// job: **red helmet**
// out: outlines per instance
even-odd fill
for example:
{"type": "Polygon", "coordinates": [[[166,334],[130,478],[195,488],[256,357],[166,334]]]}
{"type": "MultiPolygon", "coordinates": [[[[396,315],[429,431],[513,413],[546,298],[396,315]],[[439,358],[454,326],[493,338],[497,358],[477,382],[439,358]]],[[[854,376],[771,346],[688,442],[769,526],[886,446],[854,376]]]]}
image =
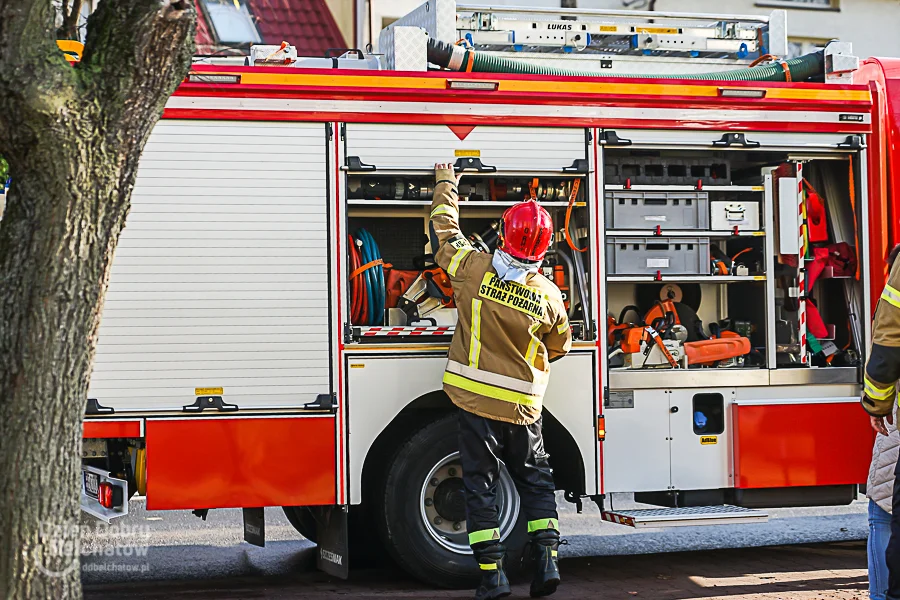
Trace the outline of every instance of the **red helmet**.
{"type": "Polygon", "coordinates": [[[550,245],[553,233],[553,228],[551,216],[543,207],[533,200],[526,200],[507,209],[501,218],[500,233],[500,249],[517,259],[532,262],[542,261],[550,245]]]}

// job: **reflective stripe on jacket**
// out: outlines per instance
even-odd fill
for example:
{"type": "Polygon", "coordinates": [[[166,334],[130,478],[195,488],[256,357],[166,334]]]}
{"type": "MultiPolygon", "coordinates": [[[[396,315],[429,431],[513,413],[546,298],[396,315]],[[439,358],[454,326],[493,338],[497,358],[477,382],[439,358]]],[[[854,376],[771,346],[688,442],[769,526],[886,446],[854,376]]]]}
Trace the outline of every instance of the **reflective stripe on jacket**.
{"type": "Polygon", "coordinates": [[[567,353],[571,347],[571,333],[561,293],[555,285],[540,274],[530,275],[524,284],[501,281],[492,266],[492,256],[475,250],[460,230],[458,197],[453,171],[439,170],[430,219],[440,244],[434,259],[446,272],[453,286],[458,318],[444,377],[444,389],[454,403],[462,409],[487,418],[523,425],[532,424],[540,416],[543,398],[549,378],[550,361],[567,353]]]}

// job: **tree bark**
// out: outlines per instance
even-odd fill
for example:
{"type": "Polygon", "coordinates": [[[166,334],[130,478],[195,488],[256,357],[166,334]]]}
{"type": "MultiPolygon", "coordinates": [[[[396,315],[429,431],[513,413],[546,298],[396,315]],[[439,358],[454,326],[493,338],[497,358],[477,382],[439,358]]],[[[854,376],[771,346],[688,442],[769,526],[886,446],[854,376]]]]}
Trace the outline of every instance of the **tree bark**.
{"type": "Polygon", "coordinates": [[[140,152],[169,95],[186,75],[193,46],[195,16],[188,0],[104,0],[89,20],[84,58],[73,68],[54,44],[53,13],[47,0],[0,0],[0,153],[8,160],[13,181],[0,227],[0,517],[0,598],[80,598],[79,503],[82,423],[99,322],[112,256],[128,211],[140,152]]]}

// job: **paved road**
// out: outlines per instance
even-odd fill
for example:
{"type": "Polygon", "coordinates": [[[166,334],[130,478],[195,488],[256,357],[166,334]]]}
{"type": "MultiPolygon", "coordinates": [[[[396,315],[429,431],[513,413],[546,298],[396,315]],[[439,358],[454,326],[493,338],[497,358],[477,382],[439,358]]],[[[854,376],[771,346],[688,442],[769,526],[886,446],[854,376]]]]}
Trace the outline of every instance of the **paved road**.
{"type": "MultiPolygon", "coordinates": [[[[642,599],[669,600],[716,599],[721,600],[862,600],[866,597],[865,542],[857,542],[642,555],[563,559],[564,585],[555,597],[569,599],[638,600],[642,599]]],[[[356,598],[377,600],[407,598],[472,598],[472,591],[435,590],[404,577],[393,570],[369,570],[352,573],[350,581],[338,581],[316,572],[274,577],[259,576],[171,583],[167,582],[95,585],[86,587],[86,599],[126,598],[140,600],[218,600],[256,598],[281,599],[293,598],[318,599],[356,598]]],[[[528,598],[527,583],[515,582],[513,598],[528,598]]]]}
{"type": "MultiPolygon", "coordinates": [[[[113,530],[99,529],[100,535],[84,544],[83,577],[84,584],[96,584],[141,581],[181,581],[256,576],[292,576],[310,570],[314,561],[311,544],[300,537],[289,524],[280,509],[266,509],[267,547],[259,548],[242,543],[240,510],[211,510],[207,521],[202,521],[187,511],[147,512],[139,499],[132,502],[129,516],[116,521],[113,530]]],[[[770,510],[770,522],[763,524],[637,530],[601,522],[594,504],[585,504],[583,515],[576,514],[574,508],[560,499],[562,534],[570,543],[560,549],[562,558],[575,559],[669,552],[864,540],[867,534],[866,507],[864,499],[843,507],[770,510]]],[[[629,502],[617,499],[614,506],[624,508],[629,502]]]]}

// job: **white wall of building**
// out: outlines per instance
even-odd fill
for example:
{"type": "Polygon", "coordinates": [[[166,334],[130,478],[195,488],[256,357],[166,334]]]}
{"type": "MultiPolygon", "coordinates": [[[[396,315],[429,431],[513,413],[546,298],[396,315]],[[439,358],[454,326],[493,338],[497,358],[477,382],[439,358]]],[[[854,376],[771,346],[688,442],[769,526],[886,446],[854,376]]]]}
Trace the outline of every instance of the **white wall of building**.
{"type": "MultiPolygon", "coordinates": [[[[792,41],[805,42],[804,46],[795,48],[804,52],[816,43],[833,39],[852,42],[855,55],[862,57],[877,56],[900,56],[900,0],[655,0],[656,11],[713,13],[720,14],[767,14],[778,8],[787,9],[788,36],[792,41]]],[[[372,31],[376,42],[384,20],[399,18],[421,4],[423,0],[370,0],[372,31]]],[[[577,0],[578,8],[645,9],[651,0],[577,0]]],[[[485,4],[520,6],[559,6],[559,0],[496,0],[485,4]]],[[[483,3],[476,0],[458,0],[462,3],[483,3]]]]}

